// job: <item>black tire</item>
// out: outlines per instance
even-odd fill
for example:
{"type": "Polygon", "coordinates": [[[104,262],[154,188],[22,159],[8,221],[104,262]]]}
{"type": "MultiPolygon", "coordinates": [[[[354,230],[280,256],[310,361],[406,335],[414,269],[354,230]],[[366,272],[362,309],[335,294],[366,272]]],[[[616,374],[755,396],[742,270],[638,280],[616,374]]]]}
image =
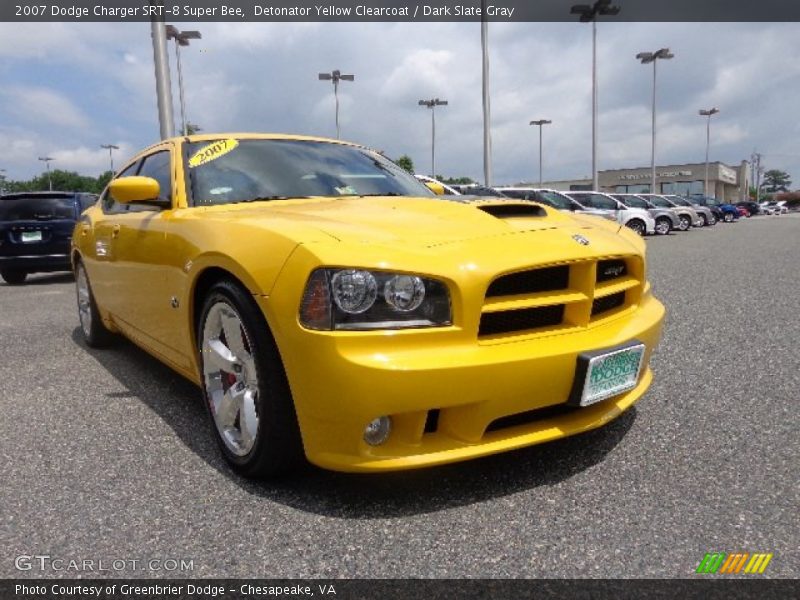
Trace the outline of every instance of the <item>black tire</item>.
{"type": "Polygon", "coordinates": [[[672,229],[672,223],[670,219],[666,217],[660,217],[656,219],[655,232],[659,235],[668,235],[672,229]]]}
{"type": "Polygon", "coordinates": [[[702,217],[703,224],[701,225],[704,227],[708,227],[711,225],[709,221],[707,216],[703,214],[702,217]]]}
{"type": "Polygon", "coordinates": [[[197,325],[197,346],[202,382],[203,396],[215,437],[224,457],[234,471],[248,478],[263,479],[292,471],[305,464],[305,456],[293,400],[277,346],[262,313],[250,294],[237,283],[224,279],[213,286],[206,295],[197,325]],[[243,456],[236,455],[226,444],[217,427],[207,386],[202,353],[204,329],[211,309],[221,302],[232,307],[239,318],[257,373],[258,385],[255,406],[258,419],[257,433],[251,450],[243,456]]]}
{"type": "Polygon", "coordinates": [[[644,236],[646,232],[646,227],[644,222],[639,219],[632,219],[625,224],[626,226],[641,236],[644,236]]]}
{"type": "Polygon", "coordinates": [[[106,347],[112,344],[116,339],[114,334],[106,328],[101,319],[86,271],[82,261],[77,261],[75,269],[76,292],[80,325],[84,340],[89,347],[96,348],[106,347]],[[88,294],[88,306],[84,306],[83,311],[81,302],[83,279],[85,278],[85,289],[88,294]]]}
{"type": "Polygon", "coordinates": [[[729,212],[726,212],[724,215],[724,220],[726,223],[730,223],[733,222],[734,218],[733,214],[729,212]]]}
{"type": "Polygon", "coordinates": [[[688,215],[682,214],[679,216],[680,224],[679,229],[682,231],[686,231],[692,226],[691,219],[688,215]]]}
{"type": "Polygon", "coordinates": [[[24,283],[26,279],[28,274],[26,271],[14,269],[2,269],[0,272],[0,277],[10,285],[20,285],[24,283]]]}

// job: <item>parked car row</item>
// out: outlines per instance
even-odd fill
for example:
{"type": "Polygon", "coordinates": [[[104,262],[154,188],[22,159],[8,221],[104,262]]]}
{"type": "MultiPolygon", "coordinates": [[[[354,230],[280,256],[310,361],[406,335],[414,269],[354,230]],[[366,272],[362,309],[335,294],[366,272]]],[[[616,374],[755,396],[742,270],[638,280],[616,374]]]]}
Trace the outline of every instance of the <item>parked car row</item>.
{"type": "Polygon", "coordinates": [[[710,198],[695,196],[687,198],[676,195],[617,193],[609,193],[593,191],[560,191],[519,186],[500,186],[493,188],[475,185],[448,186],[425,176],[417,177],[438,194],[455,192],[473,197],[505,197],[538,202],[564,212],[581,212],[610,219],[628,227],[640,235],[665,235],[675,230],[685,231],[692,227],[711,227],[719,221],[732,222],[738,219],[740,214],[736,207],[710,198]]]}

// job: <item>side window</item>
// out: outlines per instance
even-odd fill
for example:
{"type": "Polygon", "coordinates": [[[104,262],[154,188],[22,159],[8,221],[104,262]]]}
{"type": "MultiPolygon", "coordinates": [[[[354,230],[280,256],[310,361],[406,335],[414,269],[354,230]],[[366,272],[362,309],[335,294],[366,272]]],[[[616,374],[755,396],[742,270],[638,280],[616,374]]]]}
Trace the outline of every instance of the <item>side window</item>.
{"type": "Polygon", "coordinates": [[[97,200],[97,196],[93,194],[85,194],[80,196],[79,197],[79,212],[83,213],[82,212],[91,207],[95,204],[97,200]]]}
{"type": "Polygon", "coordinates": [[[158,181],[160,189],[160,199],[172,201],[173,190],[172,189],[172,180],[171,159],[169,151],[161,151],[146,157],[139,171],[138,175],[152,178],[158,181]]]}
{"type": "Polygon", "coordinates": [[[590,196],[590,202],[592,207],[600,209],[613,210],[618,210],[618,207],[616,201],[610,198],[603,196],[594,194],[590,196]]]}
{"type": "MultiPolygon", "coordinates": [[[[115,202],[109,191],[108,186],[101,196],[101,204],[103,212],[108,214],[115,213],[126,212],[127,206],[115,202]]],[[[138,160],[120,172],[115,179],[122,177],[135,175],[140,162],[138,160]]]]}

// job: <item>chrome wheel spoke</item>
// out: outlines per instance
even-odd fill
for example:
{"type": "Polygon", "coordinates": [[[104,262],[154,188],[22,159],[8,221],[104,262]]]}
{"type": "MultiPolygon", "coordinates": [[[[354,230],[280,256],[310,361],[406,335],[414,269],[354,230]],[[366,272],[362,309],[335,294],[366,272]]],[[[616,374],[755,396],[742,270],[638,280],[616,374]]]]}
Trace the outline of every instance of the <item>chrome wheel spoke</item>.
{"type": "Polygon", "coordinates": [[[206,342],[207,356],[207,360],[218,370],[228,373],[235,373],[241,370],[241,364],[237,358],[221,340],[217,339],[212,339],[206,342]]]}
{"type": "Polygon", "coordinates": [[[239,415],[239,423],[242,436],[242,441],[244,445],[253,445],[258,431],[258,418],[256,410],[256,391],[247,388],[242,397],[242,403],[239,415]]]}
{"type": "Polygon", "coordinates": [[[233,306],[222,300],[211,306],[206,316],[202,331],[203,373],[206,392],[215,424],[222,440],[228,450],[238,456],[244,456],[253,449],[259,432],[258,399],[259,383],[248,334],[239,315],[233,306]]]}

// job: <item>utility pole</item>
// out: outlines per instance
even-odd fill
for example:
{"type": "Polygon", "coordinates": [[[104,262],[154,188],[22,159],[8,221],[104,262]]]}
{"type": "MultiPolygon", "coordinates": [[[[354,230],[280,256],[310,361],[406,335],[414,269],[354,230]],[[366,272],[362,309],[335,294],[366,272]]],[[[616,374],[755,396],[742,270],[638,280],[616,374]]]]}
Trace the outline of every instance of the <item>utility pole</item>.
{"type": "MultiPolygon", "coordinates": [[[[157,99],[161,139],[166,139],[174,136],[174,124],[170,77],[167,49],[166,27],[163,17],[156,16],[156,11],[151,11],[151,33],[153,49],[157,99]]],[[[161,6],[160,15],[163,10],[163,0],[150,0],[150,6],[161,6]]]]}
{"type": "Polygon", "coordinates": [[[488,24],[486,20],[486,0],[482,0],[481,5],[481,37],[482,59],[482,98],[483,120],[483,151],[484,185],[488,187],[492,186],[492,167],[491,163],[492,159],[491,146],[491,121],[489,75],[488,24]]]}
{"type": "Polygon", "coordinates": [[[448,106],[448,100],[441,100],[438,98],[428,100],[419,100],[418,105],[428,107],[431,111],[431,177],[436,178],[435,159],[435,106],[448,106]]]}

